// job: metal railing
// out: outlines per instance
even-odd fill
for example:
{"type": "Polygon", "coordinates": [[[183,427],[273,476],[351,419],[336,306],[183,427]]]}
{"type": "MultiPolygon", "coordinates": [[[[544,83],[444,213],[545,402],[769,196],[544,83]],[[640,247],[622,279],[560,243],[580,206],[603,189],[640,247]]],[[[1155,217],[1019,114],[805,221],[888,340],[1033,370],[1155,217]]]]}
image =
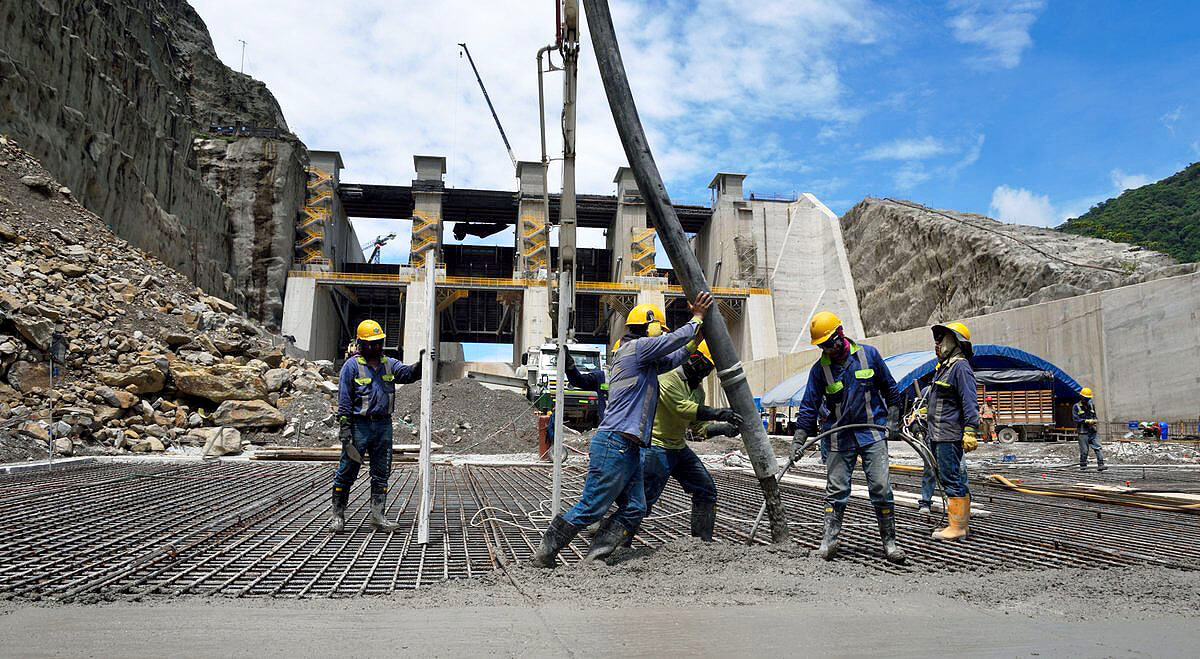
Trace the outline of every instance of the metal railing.
{"type": "MultiPolygon", "coordinates": [[[[312,278],[332,283],[391,284],[397,285],[410,283],[418,279],[413,273],[355,273],[312,271],[290,271],[288,276],[312,278]]],[[[513,278],[514,279],[466,277],[440,275],[435,278],[437,285],[464,288],[518,289],[546,286],[546,280],[513,278]]],[[[581,292],[601,292],[634,293],[640,290],[660,290],[667,295],[678,296],[683,295],[682,287],[669,285],[641,286],[625,283],[603,282],[576,282],[576,289],[581,292]]],[[[738,297],[770,294],[769,289],[713,287],[712,292],[715,296],[738,297]]]]}

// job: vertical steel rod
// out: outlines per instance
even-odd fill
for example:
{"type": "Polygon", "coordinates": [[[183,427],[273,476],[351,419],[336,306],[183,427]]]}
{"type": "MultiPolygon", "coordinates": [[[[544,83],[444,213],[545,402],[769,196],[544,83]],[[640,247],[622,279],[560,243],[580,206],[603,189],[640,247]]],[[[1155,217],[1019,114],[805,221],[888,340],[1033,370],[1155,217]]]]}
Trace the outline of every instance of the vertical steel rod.
{"type": "Polygon", "coordinates": [[[422,360],[421,415],[420,426],[419,473],[421,492],[418,513],[418,544],[426,544],[429,540],[429,519],[432,502],[431,478],[432,391],[436,375],[434,353],[437,336],[436,297],[436,249],[431,248],[427,251],[425,259],[425,271],[427,318],[425,350],[422,360]]]}

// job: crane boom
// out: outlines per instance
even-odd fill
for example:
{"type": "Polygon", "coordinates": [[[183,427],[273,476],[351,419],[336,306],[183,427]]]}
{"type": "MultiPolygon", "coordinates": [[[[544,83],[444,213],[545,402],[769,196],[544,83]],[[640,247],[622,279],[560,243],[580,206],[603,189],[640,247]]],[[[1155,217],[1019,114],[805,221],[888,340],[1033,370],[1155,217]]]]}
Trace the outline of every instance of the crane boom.
{"type": "Polygon", "coordinates": [[[492,115],[515,171],[518,164],[510,143],[503,128],[477,68],[470,53],[466,43],[458,43],[465,53],[472,68],[485,100],[492,115]]]}

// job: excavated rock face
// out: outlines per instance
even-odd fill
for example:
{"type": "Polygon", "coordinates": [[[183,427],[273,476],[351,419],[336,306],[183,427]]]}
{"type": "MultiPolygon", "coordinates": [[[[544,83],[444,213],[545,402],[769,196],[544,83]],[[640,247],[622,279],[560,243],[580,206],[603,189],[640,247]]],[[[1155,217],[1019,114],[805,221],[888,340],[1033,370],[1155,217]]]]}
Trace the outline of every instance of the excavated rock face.
{"type": "Polygon", "coordinates": [[[1072,235],[1048,229],[1002,223],[980,215],[926,209],[910,203],[868,198],[847,212],[840,220],[864,325],[869,336],[989,313],[1194,271],[1195,264],[1179,265],[1169,256],[1126,244],[1072,235]]]}
{"type": "Polygon", "coordinates": [[[288,131],[278,104],[262,83],[228,69],[217,58],[202,20],[184,0],[32,0],[0,3],[0,132],[18,138],[85,206],[103,218],[116,234],[162,259],[214,295],[234,301],[241,309],[275,327],[279,321],[283,285],[292,257],[290,233],[303,198],[305,148],[288,131]],[[233,138],[218,148],[206,147],[209,124],[232,125],[238,122],[279,131],[279,139],[233,138]],[[248,180],[247,171],[261,172],[267,180],[248,180]],[[246,161],[256,155],[262,161],[250,168],[246,161]]]}

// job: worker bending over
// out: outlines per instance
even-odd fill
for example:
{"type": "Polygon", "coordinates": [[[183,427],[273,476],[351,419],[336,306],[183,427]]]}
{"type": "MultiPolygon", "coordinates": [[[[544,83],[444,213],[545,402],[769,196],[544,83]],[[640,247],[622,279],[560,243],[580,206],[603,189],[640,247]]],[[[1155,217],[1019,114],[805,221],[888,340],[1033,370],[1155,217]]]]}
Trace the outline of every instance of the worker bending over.
{"type": "Polygon", "coordinates": [[[1096,455],[1097,471],[1104,472],[1106,468],[1103,452],[1099,443],[1097,430],[1098,420],[1092,398],[1093,394],[1091,389],[1084,387],[1080,393],[1081,399],[1072,407],[1072,417],[1078,429],[1078,435],[1080,454],[1080,470],[1086,470],[1090,451],[1094,451],[1096,455]]]}
{"type": "Polygon", "coordinates": [[[935,456],[940,483],[947,498],[949,525],[932,533],[933,539],[960,539],[967,535],[970,510],[970,497],[963,453],[974,451],[978,447],[977,429],[980,423],[975,375],[969,361],[974,356],[968,328],[962,323],[945,324],[932,327],[937,364],[931,385],[927,389],[925,403],[927,414],[927,440],[935,456]]]}
{"type": "MultiPolygon", "coordinates": [[[[665,316],[654,304],[637,305],[627,316],[625,333],[610,363],[610,391],[604,419],[590,442],[588,471],[580,498],[572,509],[553,518],[532,559],[534,566],[554,568],[557,554],[585,527],[601,518],[611,504],[620,497],[625,512],[639,519],[646,514],[640,449],[649,445],[658,398],[658,375],[681,365],[692,351],[692,343],[712,302],[711,294],[703,292],[688,306],[694,318],[674,332],[664,334],[665,316]]],[[[637,531],[621,524],[617,514],[608,518],[595,537],[588,558],[603,559],[637,531]]]]}
{"type": "Polygon", "coordinates": [[[874,347],[858,344],[845,336],[840,319],[830,312],[823,311],[814,315],[810,325],[811,342],[822,350],[822,357],[811,368],[805,393],[800,405],[793,442],[793,451],[796,458],[809,436],[816,434],[818,411],[823,402],[828,404],[831,412],[826,430],[850,424],[887,425],[887,432],[876,429],[860,428],[841,431],[832,436],[827,459],[826,503],[823,538],[817,554],[830,561],[837,552],[844,510],[851,492],[851,476],[857,458],[861,457],[870,497],[875,510],[884,552],[888,561],[902,563],[905,559],[904,552],[897,546],[893,494],[890,484],[887,438],[899,438],[899,391],[879,352],[874,347]]]}
{"type": "Polygon", "coordinates": [[[384,510],[391,467],[393,440],[392,415],[396,385],[418,381],[421,376],[421,360],[425,351],[413,367],[383,355],[383,340],[386,335],[375,320],[364,320],[357,327],[358,353],[345,361],[339,375],[338,420],[342,452],[333,482],[331,528],[335,534],[343,531],[345,524],[344,516],[349,490],[357,477],[365,452],[370,459],[371,499],[370,523],[377,531],[392,532],[399,527],[387,520],[384,510]]]}
{"type": "Polygon", "coordinates": [[[706,342],[701,342],[684,364],[658,377],[659,396],[653,424],[651,445],[642,452],[645,506],[641,516],[634,516],[629,509],[619,510],[621,524],[629,528],[638,528],[644,516],[648,515],[672,476],[692,499],[691,520],[691,535],[707,542],[712,542],[716,511],[716,486],[711,476],[699,458],[686,442],[689,430],[696,441],[722,435],[736,438],[743,418],[730,408],[714,408],[706,406],[701,382],[712,371],[714,364],[706,342]]]}

